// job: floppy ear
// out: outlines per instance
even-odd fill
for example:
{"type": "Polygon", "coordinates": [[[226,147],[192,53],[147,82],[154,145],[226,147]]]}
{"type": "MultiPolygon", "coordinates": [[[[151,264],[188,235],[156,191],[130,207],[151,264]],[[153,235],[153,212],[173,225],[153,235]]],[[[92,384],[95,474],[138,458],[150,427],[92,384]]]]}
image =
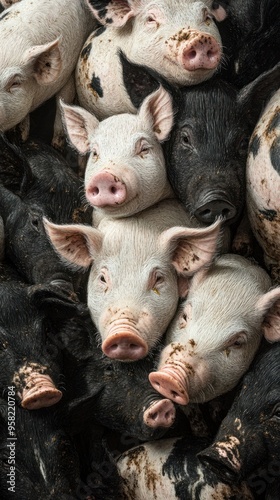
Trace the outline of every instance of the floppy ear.
{"type": "Polygon", "coordinates": [[[25,52],[23,57],[23,61],[27,66],[31,68],[32,73],[36,80],[38,84],[42,85],[46,85],[52,83],[60,76],[62,65],[61,55],[59,45],[60,39],[58,38],[52,42],[42,45],[33,46],[25,52]]]}
{"type": "Polygon", "coordinates": [[[93,115],[81,107],[68,105],[64,103],[61,99],[60,102],[62,113],[62,118],[69,138],[72,144],[80,154],[85,154],[90,152],[90,136],[97,127],[98,127],[99,123],[98,119],[93,115]]]}
{"type": "Polygon", "coordinates": [[[271,342],[280,341],[280,286],[263,295],[258,301],[255,308],[263,314],[263,322],[262,327],[264,335],[267,340],[271,342]]]}
{"type": "Polygon", "coordinates": [[[250,83],[241,89],[238,95],[238,104],[242,109],[244,113],[249,119],[252,125],[255,126],[265,105],[270,99],[273,93],[277,91],[279,87],[280,77],[280,63],[277,63],[273,68],[263,73],[250,83]]]}
{"type": "Polygon", "coordinates": [[[69,224],[63,225],[53,224],[45,218],[43,218],[44,227],[54,248],[62,258],[77,267],[88,268],[100,252],[102,246],[103,236],[99,230],[87,225],[79,224],[69,224]]]}
{"type": "Polygon", "coordinates": [[[186,276],[190,276],[206,265],[210,265],[216,253],[220,235],[222,221],[218,220],[213,224],[205,228],[195,228],[173,227],[163,232],[160,236],[160,243],[170,254],[172,262],[177,272],[186,276]]]}
{"type": "Polygon", "coordinates": [[[154,132],[158,140],[162,141],[166,140],[170,132],[173,125],[173,117],[172,100],[170,95],[161,85],[159,89],[145,98],[139,110],[138,114],[140,119],[145,123],[151,123],[154,132]]]}
{"type": "Polygon", "coordinates": [[[125,25],[130,18],[135,16],[133,5],[134,2],[123,0],[86,0],[89,6],[95,17],[101,24],[116,27],[121,27],[125,25]]]}

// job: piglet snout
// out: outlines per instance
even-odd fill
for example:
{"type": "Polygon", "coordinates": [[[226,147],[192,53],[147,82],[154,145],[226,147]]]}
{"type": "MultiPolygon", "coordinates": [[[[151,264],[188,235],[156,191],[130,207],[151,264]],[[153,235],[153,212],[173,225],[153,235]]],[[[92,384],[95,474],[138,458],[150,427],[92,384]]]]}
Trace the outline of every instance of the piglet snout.
{"type": "Polygon", "coordinates": [[[186,377],[181,368],[175,365],[165,365],[159,370],[155,372],[151,372],[149,375],[149,380],[154,389],[164,396],[170,399],[176,403],[182,405],[188,404],[189,398],[186,388],[187,382],[186,377]]]}
{"type": "Polygon", "coordinates": [[[152,428],[164,427],[168,428],[174,423],[175,417],[175,408],[173,403],[168,399],[162,399],[151,404],[149,408],[146,409],[143,416],[144,422],[146,425],[152,428]]]}
{"type": "Polygon", "coordinates": [[[148,347],[146,342],[136,334],[129,332],[124,332],[122,333],[114,334],[107,337],[102,344],[102,349],[105,355],[113,359],[117,359],[121,361],[132,361],[140,359],[146,356],[148,352],[148,347]]]}
{"type": "Polygon", "coordinates": [[[200,69],[209,69],[207,70],[215,69],[218,65],[220,61],[221,57],[221,48],[217,41],[213,37],[206,33],[199,33],[196,37],[192,38],[190,42],[184,47],[181,53],[181,63],[187,71],[194,71],[200,69]]]}
{"type": "Polygon", "coordinates": [[[208,448],[199,453],[198,452],[198,457],[201,462],[208,468],[213,470],[221,480],[227,483],[237,483],[240,479],[240,471],[241,465],[239,460],[231,448],[227,449],[226,445],[220,448],[213,446],[208,448]]]}
{"type": "Polygon", "coordinates": [[[233,219],[236,215],[237,211],[233,204],[226,200],[214,198],[200,205],[195,208],[194,213],[195,217],[200,221],[207,224],[212,224],[219,217],[223,217],[224,220],[229,220],[233,219]]]}
{"type": "Polygon", "coordinates": [[[94,206],[102,208],[102,207],[119,205],[125,202],[127,197],[127,192],[125,184],[113,174],[109,172],[104,171],[97,174],[92,177],[90,181],[86,187],[86,197],[89,203],[94,206]]]}
{"type": "Polygon", "coordinates": [[[56,388],[52,380],[48,375],[44,374],[37,373],[33,373],[26,379],[26,385],[22,392],[22,399],[21,406],[26,409],[31,410],[47,407],[51,406],[55,404],[60,400],[62,396],[62,392],[56,388]]]}

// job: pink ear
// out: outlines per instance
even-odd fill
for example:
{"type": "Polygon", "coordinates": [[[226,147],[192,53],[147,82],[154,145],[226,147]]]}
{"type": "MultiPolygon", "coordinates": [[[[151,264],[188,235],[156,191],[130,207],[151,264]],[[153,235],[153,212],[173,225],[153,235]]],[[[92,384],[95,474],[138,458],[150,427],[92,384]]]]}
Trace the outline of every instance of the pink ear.
{"type": "Polygon", "coordinates": [[[257,310],[262,312],[264,317],[262,328],[266,339],[271,342],[280,341],[280,286],[263,295],[258,301],[256,305],[257,310]]]}
{"type": "Polygon", "coordinates": [[[86,268],[90,266],[94,259],[98,254],[102,246],[102,235],[100,231],[90,226],[79,224],[69,224],[63,225],[53,224],[45,218],[43,220],[45,229],[55,250],[59,253],[61,257],[77,267],[81,267],[86,268]]]}
{"type": "Polygon", "coordinates": [[[173,115],[172,100],[170,94],[161,86],[157,90],[145,98],[139,110],[139,116],[141,120],[145,123],[150,123],[152,120],[152,126],[156,136],[159,141],[163,141],[167,139],[173,125],[173,115]]]}
{"type": "Polygon", "coordinates": [[[170,252],[173,264],[178,273],[186,276],[190,276],[206,265],[210,265],[217,250],[221,227],[221,221],[219,220],[207,228],[194,228],[174,227],[164,231],[160,237],[160,241],[166,248],[166,250],[170,252]]]}
{"type": "Polygon", "coordinates": [[[93,115],[84,109],[80,107],[67,105],[60,100],[61,107],[63,120],[70,140],[72,144],[77,150],[81,154],[85,154],[90,152],[90,134],[96,129],[99,124],[98,119],[93,115]]]}
{"type": "Polygon", "coordinates": [[[125,25],[129,19],[135,15],[129,1],[123,0],[113,0],[109,1],[103,0],[86,0],[95,17],[101,24],[116,27],[121,27],[125,25]]]}
{"type": "Polygon", "coordinates": [[[223,21],[227,16],[227,13],[225,9],[220,5],[219,6],[217,9],[211,9],[211,11],[216,20],[219,22],[223,21]]]}
{"type": "Polygon", "coordinates": [[[46,85],[52,83],[60,76],[62,65],[61,55],[59,47],[60,38],[58,38],[52,42],[42,45],[33,46],[25,52],[23,58],[23,62],[32,68],[32,73],[39,85],[46,85]]]}

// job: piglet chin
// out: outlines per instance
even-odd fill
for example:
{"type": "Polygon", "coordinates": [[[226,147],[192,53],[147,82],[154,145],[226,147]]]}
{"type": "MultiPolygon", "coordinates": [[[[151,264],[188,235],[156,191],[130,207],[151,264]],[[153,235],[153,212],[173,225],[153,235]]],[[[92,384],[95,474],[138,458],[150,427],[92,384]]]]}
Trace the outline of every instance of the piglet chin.
{"type": "Polygon", "coordinates": [[[32,373],[30,377],[26,380],[26,388],[22,392],[22,399],[21,406],[26,409],[31,410],[38,409],[51,406],[55,404],[60,400],[62,396],[62,392],[57,389],[54,384],[52,380],[48,375],[44,374],[32,373]]]}
{"type": "Polygon", "coordinates": [[[102,350],[106,356],[110,358],[115,359],[122,361],[133,361],[144,358],[148,352],[148,345],[142,338],[135,334],[131,332],[120,332],[122,333],[112,334],[107,337],[102,344],[102,350]]]}
{"type": "Polygon", "coordinates": [[[172,364],[166,364],[159,370],[155,372],[151,372],[149,375],[149,380],[152,386],[162,395],[180,405],[187,405],[189,401],[189,397],[187,391],[187,378],[185,373],[181,366],[172,364]]]}

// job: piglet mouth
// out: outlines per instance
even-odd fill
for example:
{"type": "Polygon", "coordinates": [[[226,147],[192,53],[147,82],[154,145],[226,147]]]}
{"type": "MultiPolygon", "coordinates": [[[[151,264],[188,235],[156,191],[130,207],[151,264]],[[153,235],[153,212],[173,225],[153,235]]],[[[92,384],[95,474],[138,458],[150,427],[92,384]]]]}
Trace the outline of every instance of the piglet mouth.
{"type": "Polygon", "coordinates": [[[149,375],[149,380],[151,384],[160,394],[174,402],[180,405],[187,405],[189,401],[188,388],[188,375],[186,371],[183,363],[175,361],[174,363],[166,364],[159,370],[155,372],[151,372],[149,375]]]}

